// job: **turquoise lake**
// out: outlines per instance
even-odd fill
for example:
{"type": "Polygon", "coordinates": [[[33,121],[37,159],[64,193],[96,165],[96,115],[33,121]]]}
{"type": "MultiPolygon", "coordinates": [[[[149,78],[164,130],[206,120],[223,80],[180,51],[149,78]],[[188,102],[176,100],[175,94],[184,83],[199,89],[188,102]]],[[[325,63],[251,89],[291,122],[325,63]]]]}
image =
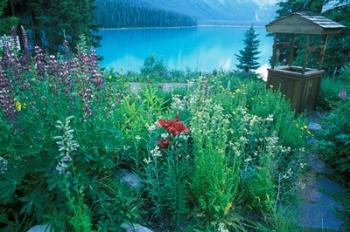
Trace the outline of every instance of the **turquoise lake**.
{"type": "MultiPolygon", "coordinates": [[[[185,70],[187,68],[194,70],[206,72],[212,71],[216,69],[233,70],[237,61],[235,56],[243,46],[244,34],[247,28],[231,27],[198,27],[194,28],[154,29],[129,29],[101,30],[100,34],[102,37],[101,46],[98,50],[98,54],[104,58],[101,62],[102,67],[113,68],[119,71],[139,71],[143,64],[144,59],[153,54],[162,58],[167,66],[171,69],[185,70]]],[[[259,49],[261,53],[259,61],[262,66],[260,71],[265,70],[271,56],[273,39],[270,37],[266,37],[266,32],[264,28],[256,28],[261,43],[259,49]]]]}

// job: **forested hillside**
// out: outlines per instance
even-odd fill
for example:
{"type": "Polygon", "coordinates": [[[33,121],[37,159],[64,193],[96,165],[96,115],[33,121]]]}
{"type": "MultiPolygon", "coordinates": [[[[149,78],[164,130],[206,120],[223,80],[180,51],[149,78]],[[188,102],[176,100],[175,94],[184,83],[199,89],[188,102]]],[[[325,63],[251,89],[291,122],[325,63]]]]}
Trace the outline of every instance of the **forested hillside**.
{"type": "Polygon", "coordinates": [[[141,1],[117,0],[96,0],[96,22],[105,28],[133,27],[157,27],[180,26],[189,26],[196,25],[196,21],[194,18],[178,13],[169,10],[165,10],[153,7],[141,1]]]}
{"type": "MultiPolygon", "coordinates": [[[[194,17],[198,20],[198,24],[217,24],[240,25],[250,26],[251,24],[258,25],[264,25],[274,19],[276,8],[275,1],[243,0],[142,0],[152,6],[165,10],[171,10],[194,17]]],[[[136,0],[128,0],[132,2],[136,0]]]]}

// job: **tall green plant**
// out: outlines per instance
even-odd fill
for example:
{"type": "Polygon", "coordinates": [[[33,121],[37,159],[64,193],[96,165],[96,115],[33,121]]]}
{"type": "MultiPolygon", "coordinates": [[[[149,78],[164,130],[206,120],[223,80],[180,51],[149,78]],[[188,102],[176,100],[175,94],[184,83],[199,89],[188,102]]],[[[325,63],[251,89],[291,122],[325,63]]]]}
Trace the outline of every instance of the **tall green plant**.
{"type": "Polygon", "coordinates": [[[228,213],[233,203],[238,184],[238,175],[236,167],[229,164],[226,154],[226,150],[229,149],[228,140],[229,121],[228,116],[223,111],[223,107],[211,101],[208,94],[208,83],[204,80],[198,91],[194,97],[194,101],[191,109],[193,117],[191,127],[194,145],[194,170],[192,184],[192,190],[199,211],[203,213],[207,217],[212,219],[217,219],[228,213]]]}

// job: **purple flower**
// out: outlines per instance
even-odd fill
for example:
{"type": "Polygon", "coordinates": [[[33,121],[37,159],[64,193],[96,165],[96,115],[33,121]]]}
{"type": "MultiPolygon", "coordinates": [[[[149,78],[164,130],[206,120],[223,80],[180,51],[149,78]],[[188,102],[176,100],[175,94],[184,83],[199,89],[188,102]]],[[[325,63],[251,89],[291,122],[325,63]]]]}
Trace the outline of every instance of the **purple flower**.
{"type": "Polygon", "coordinates": [[[102,75],[98,68],[97,61],[97,56],[94,48],[92,47],[90,50],[89,60],[89,64],[91,72],[92,78],[91,82],[99,89],[102,87],[103,82],[102,75]]]}
{"type": "Polygon", "coordinates": [[[66,94],[68,94],[70,91],[72,86],[72,82],[69,80],[70,70],[69,68],[70,64],[68,62],[64,61],[63,61],[59,69],[59,75],[61,82],[62,85],[64,89],[66,94]]]}
{"type": "Polygon", "coordinates": [[[49,57],[48,72],[51,75],[55,75],[58,71],[58,64],[55,56],[54,55],[50,55],[49,57]]]}
{"type": "Polygon", "coordinates": [[[10,122],[13,122],[15,118],[16,114],[15,102],[14,101],[11,95],[12,90],[12,86],[9,80],[6,75],[5,71],[1,68],[0,69],[0,107],[7,118],[10,122]]]}
{"type": "Polygon", "coordinates": [[[103,83],[102,74],[97,70],[93,70],[92,73],[92,83],[99,89],[101,88],[103,83]]]}
{"type": "Polygon", "coordinates": [[[71,161],[72,161],[72,159],[69,154],[65,154],[61,159],[57,165],[56,167],[56,171],[61,175],[65,174],[66,173],[71,161]]]}
{"type": "Polygon", "coordinates": [[[93,70],[97,68],[97,56],[94,48],[92,47],[91,46],[89,58],[89,63],[92,70],[93,70]]]}
{"type": "Polygon", "coordinates": [[[338,95],[340,99],[345,100],[347,99],[347,93],[345,89],[342,89],[339,93],[338,95]]]}
{"type": "Polygon", "coordinates": [[[92,110],[91,105],[93,94],[91,93],[93,93],[91,88],[86,88],[81,94],[81,98],[83,106],[83,110],[85,118],[90,118],[92,115],[92,110]]]}
{"type": "Polygon", "coordinates": [[[90,62],[89,58],[86,53],[84,53],[84,52],[80,54],[80,70],[83,74],[88,75],[89,75],[90,67],[90,62]]]}
{"type": "Polygon", "coordinates": [[[45,74],[45,60],[43,51],[39,46],[35,46],[35,55],[36,67],[39,74],[41,75],[45,74]]]}
{"type": "Polygon", "coordinates": [[[10,46],[8,41],[4,41],[3,44],[3,61],[4,67],[5,69],[13,67],[15,62],[15,55],[12,53],[11,52],[10,46]]]}

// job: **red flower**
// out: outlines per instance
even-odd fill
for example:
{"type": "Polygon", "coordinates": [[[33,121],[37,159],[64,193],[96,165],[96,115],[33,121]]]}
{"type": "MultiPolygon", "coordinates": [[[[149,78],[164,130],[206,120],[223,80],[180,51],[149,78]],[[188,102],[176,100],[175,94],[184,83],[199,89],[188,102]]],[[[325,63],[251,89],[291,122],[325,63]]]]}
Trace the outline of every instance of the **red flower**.
{"type": "Polygon", "coordinates": [[[158,145],[159,143],[160,148],[164,149],[168,148],[171,143],[169,140],[158,140],[158,145]]]}
{"type": "Polygon", "coordinates": [[[189,128],[182,122],[179,119],[179,114],[177,113],[175,118],[171,120],[167,120],[163,119],[158,120],[159,125],[160,125],[170,133],[175,136],[176,136],[184,132],[189,132],[189,128]]]}

